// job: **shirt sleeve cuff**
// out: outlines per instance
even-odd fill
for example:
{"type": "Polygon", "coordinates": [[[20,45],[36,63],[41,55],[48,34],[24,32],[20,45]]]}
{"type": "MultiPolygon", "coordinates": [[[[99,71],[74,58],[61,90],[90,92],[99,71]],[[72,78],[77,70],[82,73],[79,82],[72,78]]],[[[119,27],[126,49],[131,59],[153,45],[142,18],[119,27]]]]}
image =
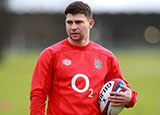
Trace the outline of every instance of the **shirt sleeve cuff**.
{"type": "Polygon", "coordinates": [[[132,98],[128,105],[124,106],[127,108],[133,107],[135,104],[137,100],[137,95],[139,94],[135,91],[132,91],[132,98]]]}

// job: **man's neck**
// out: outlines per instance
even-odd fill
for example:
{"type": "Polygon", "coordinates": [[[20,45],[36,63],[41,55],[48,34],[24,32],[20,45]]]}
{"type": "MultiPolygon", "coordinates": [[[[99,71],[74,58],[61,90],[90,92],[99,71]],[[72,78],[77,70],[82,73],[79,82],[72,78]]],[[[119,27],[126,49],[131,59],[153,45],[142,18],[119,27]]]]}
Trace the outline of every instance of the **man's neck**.
{"type": "Polygon", "coordinates": [[[88,45],[89,41],[89,39],[77,40],[73,40],[70,38],[68,38],[68,40],[72,45],[79,46],[84,46],[88,45]]]}

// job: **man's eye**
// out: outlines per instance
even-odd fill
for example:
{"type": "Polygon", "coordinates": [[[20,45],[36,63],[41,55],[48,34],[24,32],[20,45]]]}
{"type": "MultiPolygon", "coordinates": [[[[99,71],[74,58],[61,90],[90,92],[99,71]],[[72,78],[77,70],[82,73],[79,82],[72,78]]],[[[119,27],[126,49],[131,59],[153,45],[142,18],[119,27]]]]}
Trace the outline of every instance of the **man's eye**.
{"type": "Polygon", "coordinates": [[[79,24],[83,22],[82,21],[78,21],[75,23],[79,24]]]}
{"type": "Polygon", "coordinates": [[[67,21],[68,24],[72,24],[72,21],[67,21]]]}

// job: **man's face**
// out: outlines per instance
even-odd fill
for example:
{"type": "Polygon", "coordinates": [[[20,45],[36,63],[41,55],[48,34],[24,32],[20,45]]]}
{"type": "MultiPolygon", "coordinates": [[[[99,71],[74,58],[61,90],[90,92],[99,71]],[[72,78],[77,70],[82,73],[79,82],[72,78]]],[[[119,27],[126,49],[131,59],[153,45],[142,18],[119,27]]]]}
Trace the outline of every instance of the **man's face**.
{"type": "Polygon", "coordinates": [[[69,37],[70,38],[75,41],[84,39],[88,38],[89,40],[89,34],[90,30],[92,27],[94,23],[94,21],[90,19],[89,19],[83,14],[73,14],[75,15],[71,14],[67,14],[66,16],[66,20],[65,22],[66,26],[66,30],[69,37]]]}

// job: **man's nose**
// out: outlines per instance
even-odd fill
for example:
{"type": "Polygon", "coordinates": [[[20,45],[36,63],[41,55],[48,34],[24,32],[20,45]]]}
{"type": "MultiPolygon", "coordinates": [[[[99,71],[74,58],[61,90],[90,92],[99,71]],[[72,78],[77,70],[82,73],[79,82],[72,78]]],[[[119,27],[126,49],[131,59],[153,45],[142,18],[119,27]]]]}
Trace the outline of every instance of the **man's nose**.
{"type": "Polygon", "coordinates": [[[71,27],[73,30],[77,29],[77,26],[74,22],[71,27]]]}

